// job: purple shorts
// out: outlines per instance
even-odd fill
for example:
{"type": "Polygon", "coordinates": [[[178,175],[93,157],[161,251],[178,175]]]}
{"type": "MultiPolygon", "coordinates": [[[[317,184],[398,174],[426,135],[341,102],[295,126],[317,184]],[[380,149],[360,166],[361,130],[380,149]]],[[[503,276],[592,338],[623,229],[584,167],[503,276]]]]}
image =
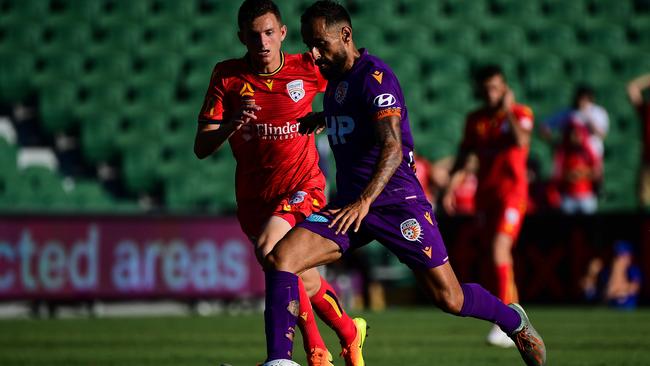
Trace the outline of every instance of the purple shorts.
{"type": "Polygon", "coordinates": [[[326,213],[327,207],[320,212],[312,214],[296,226],[306,229],[336,243],[343,253],[350,249],[358,248],[375,239],[396,255],[400,261],[412,269],[427,269],[439,266],[448,261],[448,256],[435,219],[432,213],[431,205],[427,202],[422,200],[371,208],[368,214],[364,219],[358,232],[353,232],[350,228],[346,234],[335,234],[337,227],[328,228],[333,216],[326,213]]]}

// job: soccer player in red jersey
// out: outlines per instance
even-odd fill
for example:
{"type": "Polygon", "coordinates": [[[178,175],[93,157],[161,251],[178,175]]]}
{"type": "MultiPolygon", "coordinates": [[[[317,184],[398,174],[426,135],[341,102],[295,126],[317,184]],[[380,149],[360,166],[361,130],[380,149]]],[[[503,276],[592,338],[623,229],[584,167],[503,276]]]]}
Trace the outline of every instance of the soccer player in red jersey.
{"type": "MultiPolygon", "coordinates": [[[[482,229],[486,230],[484,237],[491,241],[491,249],[496,273],[498,297],[506,304],[518,301],[518,294],[514,279],[512,249],[519,233],[526,208],[528,186],[526,165],[533,125],[533,114],[529,107],[516,103],[514,95],[507,85],[505,77],[499,66],[489,65],[477,71],[475,83],[485,105],[467,116],[464,135],[452,173],[452,178],[443,202],[446,212],[452,215],[456,212],[455,196],[452,194],[459,183],[470,153],[475,153],[479,160],[478,185],[475,198],[476,208],[482,223],[482,229]]],[[[512,340],[497,327],[493,327],[487,339],[490,344],[505,347],[515,346],[512,340]]]]}
{"type": "MultiPolygon", "coordinates": [[[[326,82],[320,74],[310,54],[284,54],[280,48],[288,29],[283,25],[278,7],[270,0],[245,0],[240,8],[238,18],[239,38],[249,51],[243,58],[227,60],[215,66],[200,114],[194,148],[195,153],[200,159],[209,156],[228,140],[237,163],[236,180],[237,215],[243,230],[254,244],[256,255],[260,264],[275,245],[293,226],[325,205],[324,189],[325,179],[318,165],[318,156],[313,135],[298,134],[299,119],[310,114],[314,95],[325,90],[326,82]]],[[[297,314],[309,365],[331,365],[331,357],[318,331],[312,311],[312,305],[323,320],[337,332],[343,346],[350,344],[357,335],[359,322],[366,323],[361,319],[353,321],[342,309],[335,292],[327,281],[321,277],[315,268],[301,274],[300,301],[289,310],[297,314]]],[[[293,337],[294,329],[287,329],[288,335],[293,337]]]]}

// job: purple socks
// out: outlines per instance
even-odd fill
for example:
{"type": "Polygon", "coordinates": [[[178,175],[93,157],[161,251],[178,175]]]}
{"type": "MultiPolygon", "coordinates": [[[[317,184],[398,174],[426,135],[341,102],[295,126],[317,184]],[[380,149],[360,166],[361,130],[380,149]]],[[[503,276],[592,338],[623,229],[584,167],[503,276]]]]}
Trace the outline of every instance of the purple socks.
{"type": "Polygon", "coordinates": [[[293,341],[297,320],[299,313],[299,296],[298,277],[292,273],[287,272],[268,270],[266,274],[265,326],[267,346],[267,361],[278,359],[291,359],[293,346],[293,341]]]}
{"type": "Polygon", "coordinates": [[[471,283],[465,283],[461,285],[464,296],[464,302],[459,315],[465,317],[472,317],[489,321],[497,325],[508,335],[512,334],[520,325],[521,319],[518,313],[513,309],[502,303],[499,299],[477,284],[471,283]]]}

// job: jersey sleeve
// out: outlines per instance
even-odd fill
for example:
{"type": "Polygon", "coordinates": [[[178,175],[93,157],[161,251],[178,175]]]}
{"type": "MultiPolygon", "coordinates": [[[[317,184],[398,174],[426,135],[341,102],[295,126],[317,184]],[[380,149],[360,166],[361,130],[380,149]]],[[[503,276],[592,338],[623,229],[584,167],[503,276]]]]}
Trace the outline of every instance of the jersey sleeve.
{"type": "Polygon", "coordinates": [[[363,95],[365,106],[373,120],[377,121],[383,118],[391,116],[396,116],[401,117],[403,106],[402,92],[398,81],[396,77],[391,71],[382,69],[371,69],[370,73],[366,75],[363,95]]]}
{"type": "Polygon", "coordinates": [[[302,53],[302,60],[303,66],[306,70],[310,70],[316,78],[317,86],[317,93],[324,93],[326,89],[327,85],[327,81],[320,72],[319,68],[316,66],[313,56],[308,52],[302,53]]]}
{"type": "Polygon", "coordinates": [[[207,90],[202,107],[199,114],[198,119],[199,123],[210,123],[213,121],[221,121],[223,118],[224,107],[223,106],[223,99],[225,91],[225,86],[221,70],[220,64],[217,64],[214,68],[210,79],[210,83],[207,90]]]}
{"type": "Polygon", "coordinates": [[[514,113],[518,123],[523,129],[528,131],[532,131],[534,123],[534,117],[533,112],[531,108],[527,106],[518,106],[514,109],[514,113]]]}

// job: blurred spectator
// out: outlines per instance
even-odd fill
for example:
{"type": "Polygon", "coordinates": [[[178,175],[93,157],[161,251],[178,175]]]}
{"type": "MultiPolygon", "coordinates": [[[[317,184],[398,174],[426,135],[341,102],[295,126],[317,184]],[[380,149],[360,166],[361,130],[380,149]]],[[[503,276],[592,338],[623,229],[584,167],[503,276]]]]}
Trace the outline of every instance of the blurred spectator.
{"type": "Polygon", "coordinates": [[[572,120],[565,128],[562,139],[555,152],[554,163],[553,185],[557,190],[561,210],[568,214],[594,214],[597,209],[597,197],[595,187],[600,182],[602,169],[601,161],[597,155],[592,149],[593,145],[589,143],[589,131],[585,125],[572,120]]]}
{"type": "Polygon", "coordinates": [[[640,202],[644,207],[650,205],[650,100],[643,97],[643,92],[650,88],[650,74],[646,74],[638,77],[629,82],[627,88],[628,96],[630,101],[640,116],[642,125],[642,137],[643,149],[641,165],[639,173],[639,196],[640,202]]]}
{"type": "Polygon", "coordinates": [[[433,192],[435,188],[435,184],[432,173],[432,164],[425,158],[415,153],[414,158],[415,166],[415,170],[416,176],[422,187],[428,201],[433,205],[435,205],[434,197],[433,192]]]}
{"type": "Polygon", "coordinates": [[[460,174],[461,174],[460,182],[454,190],[453,195],[455,196],[456,208],[456,214],[472,215],[476,213],[475,200],[475,196],[478,185],[478,180],[476,173],[479,167],[477,155],[472,154],[468,158],[465,168],[460,174]]]}
{"type": "Polygon", "coordinates": [[[580,85],[576,89],[571,107],[557,113],[542,123],[542,134],[547,139],[551,139],[553,132],[563,134],[566,128],[570,124],[579,124],[585,126],[588,131],[588,142],[598,158],[602,159],[604,151],[604,140],[609,128],[609,117],[605,109],[595,103],[595,98],[594,93],[591,87],[586,85],[580,85]]]}
{"type": "Polygon", "coordinates": [[[614,246],[614,254],[611,263],[606,268],[601,258],[595,258],[590,261],[586,275],[581,281],[581,286],[588,301],[593,302],[602,301],[615,308],[623,310],[630,310],[636,308],[641,285],[642,273],[640,267],[634,264],[633,248],[632,244],[626,241],[617,241],[614,246]]]}
{"type": "MultiPolygon", "coordinates": [[[[478,185],[476,189],[475,202],[479,219],[478,226],[485,232],[480,236],[484,240],[489,241],[496,280],[498,297],[506,304],[518,301],[518,292],[514,277],[512,249],[518,237],[524,217],[528,198],[527,161],[534,121],[532,110],[527,106],[516,102],[515,96],[508,84],[502,69],[497,65],[487,65],[478,69],[474,76],[474,84],[476,91],[482,102],[481,106],[467,115],[464,134],[451,175],[451,179],[443,200],[444,210],[451,216],[458,212],[456,189],[465,179],[471,154],[476,155],[478,162],[478,185]]],[[[495,325],[488,335],[487,342],[492,345],[503,347],[514,347],[514,342],[495,325]]]]}

